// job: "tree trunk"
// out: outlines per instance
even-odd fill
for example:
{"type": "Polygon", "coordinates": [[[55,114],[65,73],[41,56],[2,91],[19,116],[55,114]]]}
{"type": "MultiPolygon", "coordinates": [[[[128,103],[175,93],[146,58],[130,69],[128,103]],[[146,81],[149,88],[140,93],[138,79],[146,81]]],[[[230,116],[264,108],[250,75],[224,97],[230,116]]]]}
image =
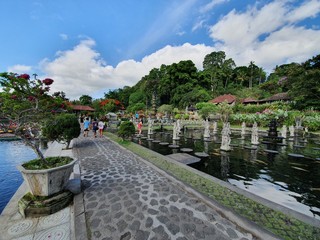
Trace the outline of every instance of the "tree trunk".
{"type": "Polygon", "coordinates": [[[27,146],[31,147],[37,155],[39,159],[41,159],[47,166],[48,164],[48,163],[45,159],[44,155],[43,154],[39,148],[39,146],[34,142],[33,142],[27,138],[23,138],[23,140],[27,146]]]}

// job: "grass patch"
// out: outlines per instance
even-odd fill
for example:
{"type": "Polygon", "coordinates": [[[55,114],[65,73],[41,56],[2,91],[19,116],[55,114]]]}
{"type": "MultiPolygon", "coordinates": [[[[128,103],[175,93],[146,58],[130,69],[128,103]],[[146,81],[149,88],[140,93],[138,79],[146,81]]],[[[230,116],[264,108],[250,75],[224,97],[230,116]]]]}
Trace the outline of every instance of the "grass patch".
{"type": "Polygon", "coordinates": [[[22,165],[25,169],[30,170],[40,170],[53,168],[65,165],[73,161],[73,158],[69,157],[63,157],[59,156],[61,157],[49,157],[45,158],[48,164],[46,164],[43,160],[39,159],[35,159],[30,161],[23,164],[22,165]]]}

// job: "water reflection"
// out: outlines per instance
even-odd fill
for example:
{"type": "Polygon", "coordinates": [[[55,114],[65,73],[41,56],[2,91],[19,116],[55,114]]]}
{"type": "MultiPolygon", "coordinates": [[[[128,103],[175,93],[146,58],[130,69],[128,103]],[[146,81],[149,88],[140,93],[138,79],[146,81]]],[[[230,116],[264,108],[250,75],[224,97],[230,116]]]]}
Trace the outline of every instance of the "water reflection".
{"type": "Polygon", "coordinates": [[[22,163],[32,159],[36,157],[35,153],[31,149],[27,147],[20,141],[0,141],[0,166],[1,164],[0,173],[0,214],[4,208],[23,181],[20,173],[17,169],[16,166],[22,163]]]}

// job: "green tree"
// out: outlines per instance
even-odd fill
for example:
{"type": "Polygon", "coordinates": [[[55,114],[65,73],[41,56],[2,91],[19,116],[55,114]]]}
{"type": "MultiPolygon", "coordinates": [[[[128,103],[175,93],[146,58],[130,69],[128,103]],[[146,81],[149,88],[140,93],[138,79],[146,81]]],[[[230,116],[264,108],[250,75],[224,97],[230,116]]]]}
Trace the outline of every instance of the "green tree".
{"type": "Polygon", "coordinates": [[[231,59],[226,59],[226,55],[224,51],[220,51],[216,52],[213,52],[205,56],[203,63],[203,71],[207,72],[210,77],[211,89],[212,93],[213,93],[224,86],[224,80],[229,78],[230,76],[229,70],[232,70],[235,66],[234,61],[231,59]],[[225,77],[228,76],[228,78],[225,77]]]}
{"type": "Polygon", "coordinates": [[[92,97],[88,95],[83,95],[81,96],[80,96],[79,100],[81,105],[92,105],[92,97]]]}
{"type": "Polygon", "coordinates": [[[194,88],[191,91],[182,95],[178,105],[182,108],[189,106],[194,106],[199,102],[205,102],[210,100],[211,98],[211,97],[207,90],[204,89],[199,86],[194,88]]]}
{"type": "Polygon", "coordinates": [[[64,143],[66,143],[66,147],[68,150],[71,140],[78,137],[81,131],[80,124],[77,117],[73,114],[71,114],[65,113],[67,114],[63,114],[55,115],[54,117],[47,120],[42,128],[42,135],[50,141],[58,141],[64,143]]]}
{"type": "Polygon", "coordinates": [[[295,105],[294,105],[297,109],[301,109],[312,108],[316,110],[320,110],[320,104],[319,106],[320,96],[320,69],[312,69],[304,71],[301,75],[300,73],[296,78],[292,78],[292,83],[289,91],[289,95],[292,97],[295,102],[295,105]]]}
{"type": "Polygon", "coordinates": [[[199,113],[203,119],[207,119],[210,115],[210,114],[214,114],[218,109],[217,105],[214,104],[209,102],[201,102],[197,104],[196,105],[196,106],[198,110],[199,113]]]}
{"type": "Polygon", "coordinates": [[[232,109],[233,107],[226,102],[228,101],[225,101],[221,103],[217,106],[217,113],[219,113],[222,121],[223,122],[225,123],[229,121],[229,118],[232,113],[233,113],[233,109],[232,109]]]}
{"type": "Polygon", "coordinates": [[[135,132],[135,128],[132,122],[128,121],[125,121],[120,124],[118,132],[117,131],[118,136],[122,138],[123,139],[127,139],[131,137],[135,132]]]}
{"type": "Polygon", "coordinates": [[[172,105],[164,104],[160,106],[157,111],[160,113],[167,114],[165,113],[170,114],[173,112],[173,108],[172,105]]]}

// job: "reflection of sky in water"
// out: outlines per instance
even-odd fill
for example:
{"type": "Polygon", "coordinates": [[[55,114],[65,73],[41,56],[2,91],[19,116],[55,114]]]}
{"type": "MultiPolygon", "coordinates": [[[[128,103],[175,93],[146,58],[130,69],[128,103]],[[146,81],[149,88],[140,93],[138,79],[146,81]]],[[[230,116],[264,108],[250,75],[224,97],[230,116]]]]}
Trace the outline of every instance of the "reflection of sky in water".
{"type": "Polygon", "coordinates": [[[0,213],[21,184],[22,182],[22,177],[20,173],[17,169],[16,166],[22,163],[32,159],[36,157],[35,153],[29,147],[25,146],[22,142],[18,141],[0,141],[0,197],[1,195],[0,202],[0,213]]]}
{"type": "Polygon", "coordinates": [[[294,210],[306,215],[320,219],[320,216],[314,215],[310,210],[320,211],[320,208],[310,207],[304,205],[297,201],[295,197],[301,196],[300,194],[287,190],[287,184],[282,182],[268,182],[273,179],[269,176],[264,174],[260,174],[260,179],[250,179],[249,181],[245,181],[243,178],[238,180],[228,179],[228,182],[238,187],[261,197],[269,200],[276,203],[294,210]]]}

